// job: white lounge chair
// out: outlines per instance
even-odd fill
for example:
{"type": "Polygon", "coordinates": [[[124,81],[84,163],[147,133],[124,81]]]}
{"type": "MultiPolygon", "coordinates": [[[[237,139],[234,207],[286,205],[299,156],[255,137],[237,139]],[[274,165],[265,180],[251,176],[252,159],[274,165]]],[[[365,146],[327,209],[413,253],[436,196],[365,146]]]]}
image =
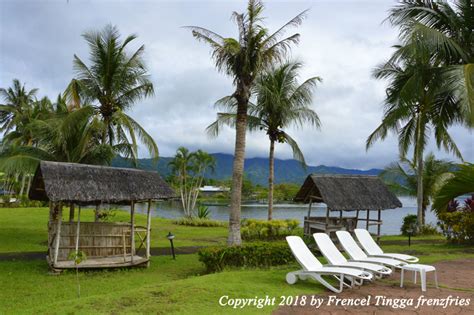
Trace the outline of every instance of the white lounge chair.
{"type": "Polygon", "coordinates": [[[381,278],[383,276],[387,276],[393,273],[391,269],[379,264],[370,263],[351,260],[348,261],[341,253],[327,234],[323,233],[314,233],[313,236],[320,251],[332,266],[339,267],[355,268],[358,269],[366,270],[373,273],[377,278],[381,278]]]}
{"type": "Polygon", "coordinates": [[[357,261],[368,262],[386,265],[392,268],[400,268],[407,264],[399,260],[394,259],[390,258],[372,257],[368,257],[366,253],[359,247],[349,232],[345,231],[337,231],[336,234],[340,243],[344,249],[352,259],[357,261]]]}
{"type": "Polygon", "coordinates": [[[399,260],[410,263],[415,263],[420,260],[416,257],[408,255],[395,253],[384,253],[383,251],[373,239],[370,234],[366,229],[355,229],[354,231],[357,238],[360,244],[365,251],[369,257],[382,257],[391,258],[399,260]]]}
{"type": "Polygon", "coordinates": [[[311,252],[301,238],[297,236],[288,236],[286,239],[295,258],[303,269],[297,271],[291,272],[286,275],[286,279],[287,283],[292,284],[296,283],[298,279],[305,280],[311,278],[319,282],[332,291],[336,293],[342,292],[344,285],[351,287],[355,285],[361,285],[364,280],[373,280],[373,275],[369,272],[351,268],[333,267],[323,266],[315,256],[311,252]],[[339,288],[335,287],[321,277],[324,275],[334,276],[339,282],[339,288]],[[345,277],[346,278],[351,281],[351,286],[344,282],[345,277]]]}

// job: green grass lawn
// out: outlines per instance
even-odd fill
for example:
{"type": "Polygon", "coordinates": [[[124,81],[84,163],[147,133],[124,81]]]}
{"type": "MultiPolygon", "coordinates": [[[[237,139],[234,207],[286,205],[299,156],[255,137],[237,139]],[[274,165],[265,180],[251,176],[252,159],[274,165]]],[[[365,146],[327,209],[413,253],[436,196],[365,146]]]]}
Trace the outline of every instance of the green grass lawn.
{"type": "MultiPolygon", "coordinates": [[[[47,232],[48,212],[48,208],[0,208],[0,253],[43,251],[47,251],[47,232]]],[[[152,218],[151,247],[169,247],[169,241],[165,238],[169,231],[176,235],[175,241],[175,246],[201,246],[221,244],[225,244],[227,233],[227,228],[223,227],[193,227],[181,226],[173,224],[171,220],[159,218],[152,218]]],[[[126,222],[130,222],[130,216],[129,212],[123,211],[115,211],[111,221],[126,222]]],[[[81,221],[93,221],[93,211],[89,209],[85,209],[81,211],[81,221]]],[[[136,214],[136,224],[146,226],[146,216],[141,214],[136,214]]],[[[64,209],[64,215],[68,216],[68,210],[64,209]]]]}
{"type": "MultiPolygon", "coordinates": [[[[102,313],[109,314],[138,313],[173,314],[222,314],[237,311],[219,306],[218,301],[222,295],[243,298],[289,295],[316,294],[326,292],[322,286],[312,281],[302,281],[290,286],[285,281],[286,273],[299,267],[295,264],[267,269],[233,269],[213,274],[206,274],[203,266],[198,260],[197,255],[178,255],[176,262],[167,256],[152,257],[150,268],[80,272],[81,298],[77,298],[77,287],[75,271],[67,271],[58,276],[48,275],[48,267],[45,260],[30,260],[0,261],[0,282],[2,286],[0,297],[0,314],[79,314],[102,313]]],[[[0,209],[0,254],[24,251],[45,251],[47,209],[0,209]]],[[[383,247],[388,252],[401,252],[415,254],[421,258],[421,263],[431,263],[442,260],[465,258],[474,258],[474,247],[446,244],[440,236],[416,237],[412,246],[408,249],[406,237],[388,236],[382,238],[383,247]]],[[[169,230],[177,235],[177,246],[204,245],[223,243],[227,232],[226,228],[210,228],[175,226],[170,220],[153,219],[153,247],[169,246],[164,236],[169,230]]],[[[276,307],[266,307],[262,309],[248,308],[237,312],[245,314],[268,314],[276,307]]],[[[116,214],[114,219],[126,221],[129,215],[125,212],[116,214]]],[[[84,218],[92,219],[92,211],[85,211],[84,218]]],[[[137,215],[138,224],[144,223],[144,216],[137,215]]]]}

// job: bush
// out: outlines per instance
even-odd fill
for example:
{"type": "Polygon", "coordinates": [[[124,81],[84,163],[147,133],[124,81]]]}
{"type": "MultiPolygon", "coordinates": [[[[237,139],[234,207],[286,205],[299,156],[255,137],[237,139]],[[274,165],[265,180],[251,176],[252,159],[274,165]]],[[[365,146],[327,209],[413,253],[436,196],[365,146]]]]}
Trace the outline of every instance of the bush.
{"type": "Polygon", "coordinates": [[[435,235],[440,234],[440,233],[435,225],[429,224],[425,224],[419,228],[419,230],[418,234],[421,235],[435,235]]]}
{"type": "Polygon", "coordinates": [[[412,231],[411,235],[413,236],[418,234],[418,228],[417,219],[417,215],[409,214],[410,215],[406,215],[403,219],[403,223],[400,230],[403,236],[409,236],[408,229],[412,229],[412,231]]]}
{"type": "Polygon", "coordinates": [[[227,267],[266,267],[278,265],[284,265],[294,261],[294,259],[290,249],[286,243],[281,242],[277,243],[274,242],[270,243],[255,243],[245,244],[241,246],[237,246],[227,247],[223,246],[215,247],[208,247],[201,249],[198,253],[199,259],[206,267],[208,272],[213,272],[220,271],[227,267]]]}
{"type": "Polygon", "coordinates": [[[206,219],[194,218],[181,218],[176,220],[172,221],[173,224],[180,225],[199,227],[223,227],[227,226],[226,222],[215,220],[206,219]]]}
{"type": "Polygon", "coordinates": [[[474,212],[469,210],[467,209],[463,209],[451,212],[444,212],[439,214],[438,217],[439,220],[438,225],[448,240],[459,243],[474,243],[474,212]]]}
{"type": "Polygon", "coordinates": [[[284,238],[289,235],[301,234],[297,232],[299,226],[299,221],[290,219],[284,220],[277,220],[267,221],[265,220],[247,219],[242,220],[241,234],[243,240],[280,240],[284,238]]]}
{"type": "Polygon", "coordinates": [[[197,209],[196,214],[199,219],[209,219],[210,217],[210,212],[207,206],[201,205],[199,205],[197,209]]]}

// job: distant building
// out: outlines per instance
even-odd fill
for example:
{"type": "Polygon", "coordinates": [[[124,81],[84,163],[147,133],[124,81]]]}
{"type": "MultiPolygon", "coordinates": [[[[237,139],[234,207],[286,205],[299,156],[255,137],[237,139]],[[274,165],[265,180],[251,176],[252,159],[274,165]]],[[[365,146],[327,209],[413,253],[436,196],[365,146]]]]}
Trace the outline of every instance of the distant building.
{"type": "Polygon", "coordinates": [[[208,185],[199,188],[199,189],[202,194],[206,196],[211,196],[217,194],[230,192],[230,188],[225,187],[211,186],[206,186],[208,185]]]}

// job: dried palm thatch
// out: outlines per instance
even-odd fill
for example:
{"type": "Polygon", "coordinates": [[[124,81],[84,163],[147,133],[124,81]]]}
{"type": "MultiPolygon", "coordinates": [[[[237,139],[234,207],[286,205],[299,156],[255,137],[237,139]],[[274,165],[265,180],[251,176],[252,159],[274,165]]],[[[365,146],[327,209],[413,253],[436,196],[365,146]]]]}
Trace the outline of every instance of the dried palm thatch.
{"type": "Polygon", "coordinates": [[[29,194],[29,199],[57,202],[71,202],[79,204],[118,203],[126,203],[170,198],[175,196],[175,193],[169,185],[162,179],[158,173],[133,169],[119,168],[100,166],[69,163],[52,162],[42,161],[36,171],[29,194]]]}
{"type": "Polygon", "coordinates": [[[391,209],[401,207],[402,203],[400,201],[377,176],[339,175],[329,175],[313,174],[308,176],[294,199],[295,201],[307,203],[311,202],[321,202],[326,203],[329,209],[335,211],[346,210],[365,210],[369,209],[376,210],[391,209]]]}

